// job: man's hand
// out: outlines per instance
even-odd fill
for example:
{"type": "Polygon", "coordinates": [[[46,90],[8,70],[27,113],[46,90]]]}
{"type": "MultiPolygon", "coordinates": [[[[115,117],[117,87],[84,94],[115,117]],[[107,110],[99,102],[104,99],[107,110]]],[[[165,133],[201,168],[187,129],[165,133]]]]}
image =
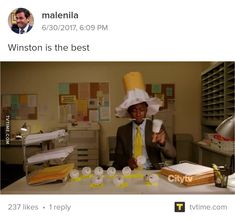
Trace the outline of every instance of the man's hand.
{"type": "Polygon", "coordinates": [[[152,142],[154,143],[158,143],[162,145],[164,145],[166,140],[166,134],[164,130],[162,129],[158,132],[160,133],[153,133],[152,136],[152,142]]]}
{"type": "Polygon", "coordinates": [[[135,158],[130,158],[128,161],[128,165],[132,170],[138,167],[137,162],[135,158]]]}

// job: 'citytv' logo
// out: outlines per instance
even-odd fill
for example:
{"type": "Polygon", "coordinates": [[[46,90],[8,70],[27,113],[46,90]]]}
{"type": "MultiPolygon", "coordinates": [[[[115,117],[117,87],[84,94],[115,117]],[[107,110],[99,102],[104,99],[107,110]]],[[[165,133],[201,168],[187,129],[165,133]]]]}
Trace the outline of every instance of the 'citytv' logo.
{"type": "Polygon", "coordinates": [[[185,212],[185,202],[175,202],[175,212],[185,212]]]}

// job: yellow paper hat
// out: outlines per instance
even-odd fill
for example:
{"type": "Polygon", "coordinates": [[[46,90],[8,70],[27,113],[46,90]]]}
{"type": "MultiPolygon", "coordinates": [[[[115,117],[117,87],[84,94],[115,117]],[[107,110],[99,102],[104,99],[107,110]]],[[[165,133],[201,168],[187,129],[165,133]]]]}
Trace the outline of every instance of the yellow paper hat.
{"type": "Polygon", "coordinates": [[[127,111],[130,106],[144,102],[148,104],[147,116],[155,115],[159,110],[159,106],[160,107],[162,103],[161,103],[160,99],[156,98],[150,98],[146,91],[145,90],[145,86],[142,75],[140,72],[132,72],[125,74],[123,78],[124,86],[126,93],[126,95],[122,104],[115,108],[115,112],[117,117],[128,117],[129,115],[128,111],[127,111]]]}
{"type": "Polygon", "coordinates": [[[145,86],[144,83],[143,78],[140,72],[132,72],[128,73],[123,76],[123,80],[124,86],[126,90],[126,94],[129,90],[132,90],[136,88],[140,89],[145,90],[145,86]]]}

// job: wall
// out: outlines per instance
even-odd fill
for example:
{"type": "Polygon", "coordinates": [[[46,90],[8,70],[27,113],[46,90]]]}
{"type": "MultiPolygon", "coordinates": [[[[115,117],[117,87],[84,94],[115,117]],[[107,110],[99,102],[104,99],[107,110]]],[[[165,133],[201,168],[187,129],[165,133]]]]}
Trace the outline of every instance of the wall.
{"type": "MultiPolygon", "coordinates": [[[[2,73],[1,80],[2,94],[7,94],[32,93],[38,94],[38,99],[39,115],[38,120],[29,121],[32,132],[37,132],[41,129],[47,131],[64,126],[58,123],[58,97],[57,92],[58,83],[63,82],[91,82],[106,81],[110,83],[110,87],[111,109],[112,117],[110,122],[101,122],[101,148],[100,152],[102,164],[106,164],[108,160],[108,154],[107,137],[115,135],[117,127],[127,122],[127,119],[117,119],[114,115],[114,108],[122,102],[124,95],[124,90],[122,82],[122,76],[129,71],[139,71],[143,73],[145,83],[175,83],[175,89],[176,98],[175,107],[175,133],[188,133],[192,134],[195,140],[199,140],[201,132],[200,121],[200,73],[210,64],[197,62],[80,62],[28,62],[30,63],[3,62],[1,66],[2,73]]],[[[19,130],[24,121],[12,121],[12,132],[20,131],[19,130]]]]}

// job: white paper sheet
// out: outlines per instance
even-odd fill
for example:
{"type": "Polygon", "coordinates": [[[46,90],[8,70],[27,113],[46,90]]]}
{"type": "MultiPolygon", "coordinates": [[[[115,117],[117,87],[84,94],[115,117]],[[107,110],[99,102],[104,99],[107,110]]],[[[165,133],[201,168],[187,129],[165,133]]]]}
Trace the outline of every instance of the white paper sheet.
{"type": "Polygon", "coordinates": [[[35,143],[39,143],[44,141],[58,139],[56,138],[62,137],[66,135],[66,133],[64,129],[60,129],[62,130],[59,130],[47,133],[38,134],[34,134],[28,135],[25,139],[25,145],[27,145],[35,143]]]}
{"type": "Polygon", "coordinates": [[[33,163],[37,163],[49,160],[56,159],[64,159],[74,150],[74,146],[68,146],[66,147],[62,147],[51,150],[46,151],[46,152],[36,154],[32,156],[27,159],[28,163],[32,164],[33,163]]]}
{"type": "Polygon", "coordinates": [[[174,165],[167,167],[169,168],[176,171],[189,176],[194,175],[198,175],[208,172],[212,172],[213,170],[212,168],[200,165],[187,163],[183,163],[175,165],[174,165]]]}

